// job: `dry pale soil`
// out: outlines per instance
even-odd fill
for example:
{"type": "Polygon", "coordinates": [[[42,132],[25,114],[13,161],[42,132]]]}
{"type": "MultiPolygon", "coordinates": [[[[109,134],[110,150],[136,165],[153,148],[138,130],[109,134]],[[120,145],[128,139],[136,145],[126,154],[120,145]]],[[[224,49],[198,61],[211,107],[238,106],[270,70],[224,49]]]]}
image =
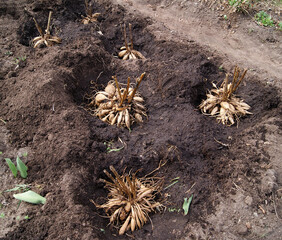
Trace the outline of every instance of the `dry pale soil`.
{"type": "MultiPolygon", "coordinates": [[[[69,239],[183,239],[250,240],[261,239],[274,240],[282,239],[282,172],[281,163],[282,149],[281,120],[282,32],[277,29],[258,25],[249,14],[229,14],[227,19],[223,18],[224,10],[204,1],[120,0],[92,1],[94,11],[101,13],[97,23],[85,25],[81,24],[81,15],[85,15],[84,1],[70,0],[5,0],[0,2],[0,150],[0,239],[10,240],[69,239]],[[163,190],[163,200],[167,210],[150,215],[153,225],[149,222],[140,230],[119,237],[116,228],[108,225],[109,221],[101,209],[97,209],[90,199],[102,204],[107,196],[107,191],[100,179],[106,177],[102,171],[112,165],[121,173],[125,169],[135,171],[140,170],[138,174],[143,176],[158,167],[161,160],[167,162],[157,173],[165,179],[165,186],[169,186],[173,178],[179,178],[177,183],[163,190]],[[139,90],[145,100],[148,117],[142,124],[133,124],[131,131],[106,124],[85,110],[89,94],[93,94],[93,89],[103,89],[114,74],[121,82],[126,83],[127,77],[136,78],[144,71],[146,75],[139,90]],[[237,92],[251,107],[252,114],[241,118],[237,125],[227,126],[217,123],[215,119],[202,114],[198,107],[213,83],[220,84],[236,65],[249,70],[237,92]],[[38,35],[33,19],[34,16],[40,25],[46,27],[49,10],[53,10],[51,32],[62,38],[62,43],[51,47],[32,48],[31,40],[38,35]],[[131,22],[135,48],[144,55],[145,59],[123,61],[116,56],[124,42],[120,26],[131,22]],[[8,190],[13,188],[18,184],[24,184],[47,199],[45,205],[34,205],[23,202],[19,204],[8,190]],[[27,179],[14,178],[3,158],[10,158],[14,161],[19,155],[29,168],[27,179]],[[184,199],[193,195],[188,215],[184,216],[182,208],[184,199]],[[107,146],[124,149],[118,151],[108,152],[107,146]]],[[[268,9],[278,21],[280,16],[272,8],[268,9]]]]}

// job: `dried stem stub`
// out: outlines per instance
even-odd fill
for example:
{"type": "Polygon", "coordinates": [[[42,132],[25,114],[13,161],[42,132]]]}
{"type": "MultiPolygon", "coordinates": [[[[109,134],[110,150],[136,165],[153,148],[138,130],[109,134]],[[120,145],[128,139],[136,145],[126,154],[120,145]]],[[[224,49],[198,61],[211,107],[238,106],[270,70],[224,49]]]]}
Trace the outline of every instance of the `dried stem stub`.
{"type": "Polygon", "coordinates": [[[50,11],[49,14],[47,27],[44,34],[41,28],[37,22],[35,18],[33,18],[34,21],[37,29],[40,35],[41,36],[35,37],[32,41],[34,48],[35,48],[43,44],[44,44],[48,47],[53,45],[56,43],[61,43],[62,39],[56,36],[52,36],[50,33],[50,27],[51,21],[52,11],[50,11]]]}
{"type": "Polygon", "coordinates": [[[96,207],[104,209],[110,219],[110,223],[118,227],[119,229],[119,235],[123,235],[127,231],[131,230],[132,232],[137,229],[141,229],[146,222],[150,219],[149,213],[154,212],[157,210],[161,210],[164,206],[160,202],[156,201],[157,194],[159,194],[163,187],[163,178],[150,177],[136,178],[136,173],[119,175],[113,166],[110,166],[110,169],[113,174],[113,176],[106,170],[103,171],[111,181],[101,180],[105,183],[105,187],[109,190],[107,202],[101,205],[99,205],[92,201],[96,207]]]}
{"type": "Polygon", "coordinates": [[[99,117],[103,121],[108,123],[112,125],[116,124],[120,127],[121,126],[126,127],[130,130],[131,125],[135,122],[143,122],[143,118],[146,117],[147,119],[146,108],[144,105],[144,100],[141,96],[139,92],[137,91],[145,75],[143,72],[137,81],[136,87],[132,87],[130,83],[130,78],[128,78],[126,86],[118,82],[117,77],[113,75],[113,81],[110,81],[104,90],[105,91],[98,91],[94,96],[90,98],[91,101],[88,105],[88,110],[90,110],[92,114],[99,117]]]}
{"type": "Polygon", "coordinates": [[[92,8],[91,4],[90,7],[87,0],[85,0],[85,8],[86,16],[81,15],[82,19],[81,21],[83,24],[87,24],[96,22],[98,21],[98,17],[102,14],[100,13],[92,13],[92,8]]]}
{"type": "Polygon", "coordinates": [[[126,28],[125,24],[124,23],[124,28],[122,29],[125,45],[120,48],[121,51],[118,54],[118,56],[124,60],[131,59],[144,59],[145,57],[138,51],[134,50],[133,45],[132,27],[131,23],[130,25],[129,23],[129,30],[130,44],[127,43],[126,28]]]}
{"type": "Polygon", "coordinates": [[[216,117],[218,121],[225,125],[233,125],[236,119],[237,122],[241,116],[245,116],[247,114],[252,114],[248,111],[251,107],[241,99],[240,99],[234,95],[235,90],[236,91],[246,74],[247,70],[245,70],[239,79],[240,72],[240,68],[236,66],[234,71],[232,83],[228,83],[228,74],[226,74],[226,77],[222,84],[219,88],[213,83],[213,89],[207,93],[207,99],[202,101],[199,107],[203,113],[208,114],[216,117]]]}

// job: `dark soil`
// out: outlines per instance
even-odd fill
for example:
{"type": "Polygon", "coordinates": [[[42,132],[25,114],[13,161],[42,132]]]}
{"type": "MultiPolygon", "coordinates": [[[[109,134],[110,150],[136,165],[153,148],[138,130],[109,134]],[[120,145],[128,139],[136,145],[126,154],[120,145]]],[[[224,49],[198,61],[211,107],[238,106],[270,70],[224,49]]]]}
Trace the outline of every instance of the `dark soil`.
{"type": "MultiPolygon", "coordinates": [[[[112,165],[121,173],[125,167],[134,171],[141,169],[138,175],[142,176],[157,168],[161,160],[168,162],[157,173],[165,178],[165,186],[171,183],[171,179],[179,176],[179,182],[162,192],[169,195],[165,205],[169,208],[182,209],[183,198],[193,196],[192,204],[187,217],[180,213],[167,211],[150,216],[154,227],[148,223],[141,229],[129,235],[137,239],[185,239],[202,239],[192,235],[191,226],[197,226],[205,232],[213,239],[217,239],[217,230],[207,222],[207,216],[214,214],[222,199],[235,195],[234,182],[253,196],[253,206],[259,205],[266,196],[260,186],[260,179],[270,161],[270,155],[257,145],[251,147],[246,143],[255,136],[264,141],[266,129],[262,126],[254,129],[264,119],[269,119],[281,115],[281,105],[279,89],[272,85],[264,84],[252,74],[248,75],[237,93],[241,97],[251,106],[253,115],[241,118],[237,126],[228,127],[217,123],[215,119],[205,116],[198,110],[198,106],[211,86],[211,82],[222,83],[226,73],[233,71],[219,68],[226,59],[191,40],[178,42],[168,38],[158,39],[151,29],[153,19],[137,14],[133,14],[122,6],[106,1],[102,4],[94,2],[95,12],[102,12],[97,24],[82,25],[78,20],[85,14],[83,1],[18,1],[13,8],[13,0],[0,5],[0,16],[2,20],[1,32],[2,64],[18,56],[28,56],[17,68],[14,64],[1,68],[0,95],[1,118],[7,123],[3,126],[8,130],[9,144],[15,148],[27,147],[31,149],[27,158],[28,176],[25,183],[42,185],[38,192],[48,199],[44,206],[31,206],[26,214],[32,219],[17,224],[14,219],[9,232],[0,239],[129,239],[129,236],[117,236],[117,230],[108,226],[108,219],[100,216],[105,214],[91,203],[90,198],[102,204],[108,193],[99,179],[106,177],[102,171],[112,165]],[[84,107],[87,102],[86,96],[92,93],[93,88],[102,89],[115,74],[119,81],[125,83],[128,77],[137,78],[143,71],[147,74],[140,87],[140,93],[144,96],[149,118],[142,124],[134,124],[130,133],[127,129],[110,126],[87,112],[84,107]],[[31,40],[38,35],[32,17],[35,17],[42,27],[46,26],[49,9],[53,9],[52,33],[57,33],[63,40],[62,44],[47,48],[33,49],[30,45],[31,40]],[[117,58],[118,49],[124,44],[119,25],[124,23],[132,23],[135,48],[144,54],[147,59],[123,61],[117,58]],[[108,153],[105,144],[111,142],[113,147],[122,147],[122,140],[124,147],[121,151],[108,153]],[[4,22],[14,30],[5,30],[4,22]],[[13,52],[13,56],[4,55],[9,51],[13,52]]],[[[8,156],[3,142],[3,155],[8,156]]],[[[274,123],[281,129],[281,120],[274,123]]],[[[5,194],[5,198],[10,199],[11,195],[5,194]]],[[[2,186],[4,191],[9,186],[2,186]]],[[[9,173],[7,166],[4,172],[9,173]]]]}

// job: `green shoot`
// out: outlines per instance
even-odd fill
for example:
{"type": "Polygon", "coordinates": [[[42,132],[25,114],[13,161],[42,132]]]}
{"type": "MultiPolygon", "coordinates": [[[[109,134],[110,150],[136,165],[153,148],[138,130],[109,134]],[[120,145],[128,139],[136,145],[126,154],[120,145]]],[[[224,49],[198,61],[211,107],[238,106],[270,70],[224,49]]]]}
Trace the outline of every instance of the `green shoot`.
{"type": "Polygon", "coordinates": [[[8,165],[14,176],[15,177],[17,177],[17,169],[13,162],[12,162],[10,158],[5,158],[6,162],[8,165]]]}
{"type": "Polygon", "coordinates": [[[186,216],[188,214],[190,205],[193,198],[193,193],[190,198],[187,200],[187,198],[184,198],[183,208],[184,212],[184,216],[186,216]]]}
{"type": "Polygon", "coordinates": [[[182,210],[179,208],[168,208],[168,211],[171,212],[178,212],[178,213],[182,210]]]}
{"type": "Polygon", "coordinates": [[[4,218],[5,217],[5,213],[1,213],[0,216],[0,218],[4,218]]]}
{"type": "Polygon", "coordinates": [[[18,169],[20,173],[22,178],[26,178],[27,176],[27,169],[28,169],[26,165],[21,161],[19,157],[17,157],[17,169],[18,169]]]}
{"type": "Polygon", "coordinates": [[[120,148],[112,148],[113,143],[111,142],[104,142],[104,145],[108,146],[107,147],[106,152],[107,150],[107,153],[113,152],[117,152],[123,149],[125,147],[123,146],[120,148]]]}
{"type": "Polygon", "coordinates": [[[11,160],[10,158],[5,158],[7,164],[12,172],[15,178],[16,176],[17,178],[17,171],[19,171],[22,178],[26,178],[27,176],[27,169],[28,169],[26,165],[21,161],[19,157],[18,156],[16,160],[17,164],[17,168],[15,165],[11,160]]]}
{"type": "Polygon", "coordinates": [[[14,55],[13,54],[13,52],[12,51],[9,51],[5,52],[5,55],[10,56],[14,55]]]}
{"type": "Polygon", "coordinates": [[[22,56],[20,57],[14,58],[15,64],[17,65],[21,62],[25,62],[26,60],[26,56],[22,56]]]}
{"type": "Polygon", "coordinates": [[[27,215],[23,217],[25,218],[23,219],[28,220],[32,218],[27,215]]]}

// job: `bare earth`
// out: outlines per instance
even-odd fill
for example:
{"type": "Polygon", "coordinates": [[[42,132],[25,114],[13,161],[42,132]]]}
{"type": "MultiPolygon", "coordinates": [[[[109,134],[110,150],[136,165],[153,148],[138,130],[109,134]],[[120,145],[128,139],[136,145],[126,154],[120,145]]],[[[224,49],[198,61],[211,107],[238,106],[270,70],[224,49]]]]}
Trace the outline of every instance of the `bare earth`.
{"type": "Polygon", "coordinates": [[[279,240],[282,235],[282,162],[281,106],[282,52],[281,31],[257,25],[249,15],[236,14],[223,19],[224,12],[217,10],[215,6],[208,8],[204,1],[121,0],[93,1],[94,11],[102,13],[96,24],[83,25],[80,21],[81,15],[85,15],[84,1],[18,0],[0,2],[0,153],[0,239],[141,239],[207,239],[226,240],[256,239],[279,240]],[[160,169],[158,174],[165,177],[165,186],[169,185],[173,178],[179,177],[179,182],[163,191],[167,196],[165,212],[150,215],[153,225],[148,222],[142,229],[119,237],[116,229],[108,225],[109,219],[101,217],[105,212],[95,208],[90,199],[102,203],[108,194],[99,178],[106,178],[102,171],[112,165],[121,173],[125,167],[134,171],[142,169],[139,174],[144,175],[156,168],[162,159],[168,163],[160,169]],[[98,89],[102,89],[114,74],[124,84],[129,76],[134,79],[143,72],[147,74],[139,89],[146,102],[149,118],[142,124],[134,124],[131,131],[106,124],[86,111],[84,107],[88,102],[85,96],[91,93],[93,85],[98,89]],[[236,93],[250,105],[252,114],[240,119],[240,124],[229,127],[218,124],[215,119],[202,115],[198,108],[212,82],[221,83],[227,73],[231,73],[236,65],[250,70],[236,93]],[[47,48],[32,49],[31,40],[38,35],[32,17],[36,18],[42,27],[46,27],[49,10],[53,11],[51,30],[63,39],[62,44],[47,48]],[[124,23],[132,23],[135,46],[147,59],[122,61],[116,57],[123,40],[119,26],[124,23]],[[41,206],[24,203],[18,204],[12,193],[4,190],[15,188],[15,184],[29,184],[32,190],[47,198],[46,204],[41,206]],[[18,154],[29,168],[27,179],[14,178],[3,159],[9,157],[14,161],[18,154]],[[188,215],[183,215],[182,206],[184,198],[189,198],[193,193],[193,198],[188,215]],[[105,144],[111,142],[113,147],[122,147],[120,138],[124,147],[121,151],[108,153],[105,144]],[[21,156],[27,152],[27,157],[21,156]]]}

